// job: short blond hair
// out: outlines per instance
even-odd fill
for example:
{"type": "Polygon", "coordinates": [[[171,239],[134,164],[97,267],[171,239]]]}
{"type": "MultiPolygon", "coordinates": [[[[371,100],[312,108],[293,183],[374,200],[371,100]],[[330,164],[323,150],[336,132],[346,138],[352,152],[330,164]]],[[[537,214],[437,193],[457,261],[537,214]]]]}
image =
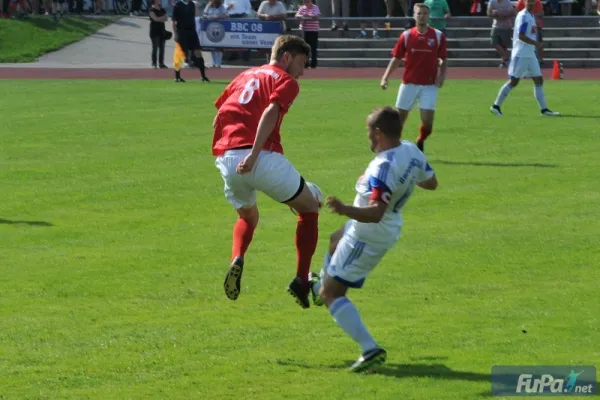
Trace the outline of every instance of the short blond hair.
{"type": "Polygon", "coordinates": [[[426,9],[429,14],[430,10],[430,9],[426,4],[422,3],[418,3],[414,4],[414,10],[419,9],[426,9]]]}
{"type": "Polygon", "coordinates": [[[297,36],[293,35],[280,35],[275,41],[272,47],[271,54],[271,60],[280,61],[284,54],[288,52],[295,56],[299,54],[303,54],[308,57],[310,53],[310,46],[301,38],[297,36]]]}

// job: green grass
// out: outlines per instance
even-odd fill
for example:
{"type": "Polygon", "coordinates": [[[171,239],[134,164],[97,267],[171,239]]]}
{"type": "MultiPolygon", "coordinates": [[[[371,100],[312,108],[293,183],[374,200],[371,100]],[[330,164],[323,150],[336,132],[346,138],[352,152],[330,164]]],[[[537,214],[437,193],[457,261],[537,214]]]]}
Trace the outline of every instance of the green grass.
{"type": "MultiPolygon", "coordinates": [[[[368,280],[363,290],[349,293],[375,338],[389,351],[388,363],[375,375],[355,376],[344,370],[359,354],[359,349],[337,326],[325,308],[299,309],[284,289],[295,273],[294,218],[288,209],[260,195],[261,221],[249,253],[240,297],[235,303],[227,300],[221,287],[229,258],[233,211],[222,195],[222,182],[211,155],[213,102],[224,83],[175,85],[169,81],[4,81],[0,83],[2,117],[0,164],[0,230],[1,398],[6,399],[367,399],[477,399],[490,396],[490,371],[493,364],[596,364],[600,358],[599,241],[600,126],[595,99],[599,90],[596,82],[547,82],[549,106],[571,117],[540,118],[528,80],[514,90],[504,107],[505,118],[495,118],[487,109],[501,83],[492,81],[449,81],[441,92],[434,133],[425,149],[441,183],[436,192],[417,191],[405,207],[403,236],[368,280]]],[[[302,81],[300,96],[285,119],[282,135],[287,155],[306,178],[319,184],[325,193],[351,201],[355,181],[371,158],[364,128],[366,114],[374,107],[393,103],[397,92],[378,90],[376,81],[302,81]]],[[[321,214],[319,244],[312,269],[318,272],[329,236],[344,220],[325,211],[321,214]]],[[[405,137],[414,141],[419,125],[416,111],[405,126],[405,137]]]]}
{"type": "Polygon", "coordinates": [[[89,18],[67,17],[57,22],[46,16],[33,16],[25,20],[12,20],[0,19],[0,63],[20,63],[36,61],[38,57],[49,52],[54,51],[78,41],[115,21],[118,17],[97,17],[89,18]]]}

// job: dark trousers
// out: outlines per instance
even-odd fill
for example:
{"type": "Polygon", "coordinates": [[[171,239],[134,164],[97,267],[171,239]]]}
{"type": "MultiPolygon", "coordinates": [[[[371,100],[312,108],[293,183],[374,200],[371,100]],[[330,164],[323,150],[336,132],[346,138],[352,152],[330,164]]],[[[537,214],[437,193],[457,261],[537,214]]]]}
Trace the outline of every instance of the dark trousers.
{"type": "MultiPolygon", "coordinates": [[[[317,68],[318,52],[317,48],[318,46],[318,31],[304,31],[304,40],[310,45],[311,49],[311,53],[310,68],[317,68]]],[[[310,66],[307,59],[307,63],[306,67],[310,66]]]]}
{"type": "Polygon", "coordinates": [[[1,0],[2,2],[2,9],[1,11],[6,14],[8,14],[9,8],[9,6],[10,0],[1,0]]]}
{"type": "Polygon", "coordinates": [[[152,60],[152,65],[156,66],[157,65],[164,65],[165,40],[163,36],[155,36],[151,37],[152,45],[152,52],[151,56],[152,60]],[[157,52],[158,54],[158,64],[157,61],[157,52]]]}

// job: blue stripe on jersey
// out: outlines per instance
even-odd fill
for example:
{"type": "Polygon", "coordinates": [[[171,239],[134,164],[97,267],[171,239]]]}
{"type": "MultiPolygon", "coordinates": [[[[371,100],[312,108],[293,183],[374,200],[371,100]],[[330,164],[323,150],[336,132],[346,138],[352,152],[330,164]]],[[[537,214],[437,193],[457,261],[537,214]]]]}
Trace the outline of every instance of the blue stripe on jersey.
{"type": "Polygon", "coordinates": [[[380,165],[380,169],[378,174],[377,177],[380,181],[384,182],[386,181],[390,166],[389,162],[385,162],[380,165]]]}
{"type": "Polygon", "coordinates": [[[433,169],[427,161],[425,171],[428,172],[433,171],[433,169]]]}
{"type": "MultiPolygon", "coordinates": [[[[366,278],[362,278],[357,281],[351,282],[337,276],[333,276],[334,279],[346,286],[351,288],[360,289],[364,284],[366,278]]],[[[335,307],[336,311],[340,307],[335,307]]],[[[333,314],[334,311],[329,311],[333,314]]]]}
{"type": "Polygon", "coordinates": [[[391,191],[385,182],[384,182],[373,176],[372,175],[369,179],[369,188],[370,192],[373,188],[381,188],[386,191],[391,193],[391,191]]]}
{"type": "Polygon", "coordinates": [[[363,242],[356,241],[353,249],[350,253],[345,262],[343,263],[342,268],[343,269],[345,268],[361,256],[365,246],[365,243],[363,242]]]}
{"type": "Polygon", "coordinates": [[[526,34],[528,29],[528,25],[527,21],[523,21],[520,26],[519,29],[519,33],[522,34],[526,34]]]}

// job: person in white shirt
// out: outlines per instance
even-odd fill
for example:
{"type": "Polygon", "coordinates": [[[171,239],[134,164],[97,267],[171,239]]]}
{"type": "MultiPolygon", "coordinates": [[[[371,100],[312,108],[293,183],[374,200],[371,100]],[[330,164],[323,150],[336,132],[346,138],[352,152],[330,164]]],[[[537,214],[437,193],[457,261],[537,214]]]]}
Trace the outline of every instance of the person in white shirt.
{"type": "Polygon", "coordinates": [[[257,17],[262,20],[273,21],[281,21],[282,25],[282,33],[285,32],[285,19],[287,15],[287,11],[285,5],[281,1],[275,0],[265,0],[261,2],[261,3],[257,11],[257,17]]]}
{"type": "Polygon", "coordinates": [[[246,18],[250,15],[252,11],[252,7],[250,1],[251,0],[225,0],[224,5],[230,18],[246,18]]]}
{"type": "Polygon", "coordinates": [[[541,48],[542,42],[537,40],[537,25],[534,17],[531,13],[536,0],[526,0],[526,8],[522,10],[517,14],[513,31],[513,43],[510,62],[508,70],[509,79],[501,88],[494,103],[490,108],[490,111],[497,116],[502,116],[501,106],[513,88],[517,86],[521,78],[532,78],[534,83],[534,96],[540,108],[541,114],[545,116],[558,116],[559,112],[554,112],[548,109],[545,96],[543,90],[543,78],[538,60],[536,56],[536,49],[541,48]]]}
{"type": "Polygon", "coordinates": [[[427,190],[436,190],[437,179],[424,154],[412,142],[401,140],[403,119],[399,111],[391,106],[372,111],[367,118],[367,129],[371,150],[377,154],[356,184],[356,196],[352,206],[344,204],[335,197],[327,197],[326,205],[335,213],[349,218],[345,225],[331,236],[329,252],[326,256],[320,276],[311,273],[311,289],[315,306],[325,304],[333,318],[344,331],[362,347],[362,354],[350,370],[356,372],[362,372],[386,361],[386,352],[374,340],[363,323],[356,307],[346,296],[348,288],[361,288],[366,278],[374,269],[387,252],[399,240],[403,224],[402,209],[417,186],[427,190]]]}
{"type": "MultiPolygon", "coordinates": [[[[223,4],[227,11],[229,18],[248,18],[253,11],[252,6],[249,0],[224,0],[223,4]]],[[[246,50],[242,52],[243,60],[248,61],[250,57],[250,50],[246,50]]],[[[235,61],[238,57],[238,52],[232,52],[229,57],[227,61],[235,61]]]]}

